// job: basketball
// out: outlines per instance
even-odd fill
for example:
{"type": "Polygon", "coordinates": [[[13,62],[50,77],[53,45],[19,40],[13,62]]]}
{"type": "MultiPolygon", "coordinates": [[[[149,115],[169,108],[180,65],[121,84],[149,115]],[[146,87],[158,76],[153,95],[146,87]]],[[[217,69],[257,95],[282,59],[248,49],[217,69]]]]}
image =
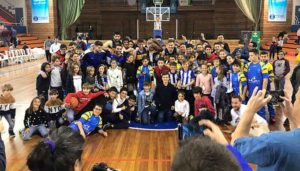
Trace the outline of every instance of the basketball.
{"type": "Polygon", "coordinates": [[[75,108],[78,106],[79,102],[77,98],[73,97],[71,97],[70,102],[70,107],[74,109],[75,108]]]}

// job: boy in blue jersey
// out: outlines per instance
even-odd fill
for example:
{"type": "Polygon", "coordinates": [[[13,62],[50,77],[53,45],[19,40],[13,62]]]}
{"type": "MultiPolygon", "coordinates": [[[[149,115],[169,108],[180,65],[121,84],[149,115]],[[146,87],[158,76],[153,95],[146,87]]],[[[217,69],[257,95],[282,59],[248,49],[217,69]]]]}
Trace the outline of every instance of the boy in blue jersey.
{"type": "Polygon", "coordinates": [[[96,104],[93,109],[93,111],[89,111],[83,114],[79,120],[71,123],[71,124],[68,126],[74,130],[72,131],[78,132],[84,137],[82,138],[86,138],[87,134],[88,135],[95,130],[98,129],[98,133],[102,134],[103,136],[107,137],[108,134],[102,128],[102,119],[100,116],[100,115],[102,112],[103,107],[101,105],[97,104],[96,104]]]}
{"type": "Polygon", "coordinates": [[[221,62],[219,58],[217,58],[213,60],[213,65],[210,70],[211,75],[212,75],[214,81],[214,77],[215,79],[218,75],[216,69],[220,66],[221,62]]]}
{"type": "Polygon", "coordinates": [[[234,61],[232,65],[233,69],[233,72],[231,77],[231,81],[233,90],[233,94],[241,97],[243,102],[245,102],[247,90],[247,80],[243,72],[241,72],[241,65],[237,60],[235,61],[234,61]]]}
{"type": "MultiPolygon", "coordinates": [[[[259,58],[259,54],[258,50],[254,49],[253,49],[249,51],[250,62],[246,65],[244,69],[244,73],[247,79],[248,89],[248,97],[251,97],[256,86],[257,88],[258,86],[258,90],[266,90],[267,88],[269,77],[268,70],[265,66],[263,62],[260,62],[259,58]]],[[[264,118],[265,118],[265,109],[263,106],[258,112],[258,114],[264,118]]]]}
{"type": "MultiPolygon", "coordinates": [[[[265,90],[270,91],[271,89],[271,84],[274,80],[274,73],[272,64],[269,61],[269,57],[268,52],[264,51],[262,51],[260,55],[261,60],[265,65],[266,69],[267,68],[269,76],[267,87],[267,89],[265,90]]],[[[268,111],[270,116],[270,120],[269,120],[271,124],[274,124],[275,122],[275,111],[272,103],[270,102],[268,102],[267,107],[268,107],[268,111]]]]}
{"type": "Polygon", "coordinates": [[[116,45],[116,46],[115,50],[113,54],[111,54],[110,60],[111,60],[115,59],[117,62],[118,66],[123,67],[124,62],[125,64],[126,59],[122,52],[122,45],[116,45]]]}

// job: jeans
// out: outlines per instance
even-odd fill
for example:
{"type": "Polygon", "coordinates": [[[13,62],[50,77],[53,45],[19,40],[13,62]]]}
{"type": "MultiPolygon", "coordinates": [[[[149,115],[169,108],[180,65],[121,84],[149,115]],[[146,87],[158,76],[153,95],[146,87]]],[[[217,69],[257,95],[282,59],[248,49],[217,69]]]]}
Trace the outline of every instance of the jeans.
{"type": "Polygon", "coordinates": [[[64,119],[61,117],[56,120],[50,120],[49,123],[49,128],[52,129],[58,128],[58,127],[64,123],[64,119]]]}
{"type": "Polygon", "coordinates": [[[6,114],[1,116],[2,117],[3,116],[7,121],[9,125],[9,134],[12,134],[13,132],[14,127],[14,123],[12,119],[11,114],[6,114]]]}
{"type": "Polygon", "coordinates": [[[165,121],[169,121],[173,118],[172,117],[173,112],[169,109],[165,109],[163,110],[159,110],[158,115],[158,122],[160,122],[160,123],[165,121]]]}
{"type": "Polygon", "coordinates": [[[44,124],[40,124],[42,125],[32,126],[31,127],[30,125],[29,130],[28,132],[22,131],[22,136],[23,140],[30,140],[33,134],[38,133],[43,137],[46,137],[47,136],[49,131],[48,130],[44,124]]]}
{"type": "Polygon", "coordinates": [[[274,80],[275,90],[283,90],[285,85],[285,78],[284,77],[282,78],[276,79],[274,80]]]}
{"type": "Polygon", "coordinates": [[[156,110],[156,108],[152,106],[150,107],[144,108],[144,109],[141,114],[141,119],[142,123],[146,124],[150,124],[152,120],[153,121],[154,121],[156,110]]]}

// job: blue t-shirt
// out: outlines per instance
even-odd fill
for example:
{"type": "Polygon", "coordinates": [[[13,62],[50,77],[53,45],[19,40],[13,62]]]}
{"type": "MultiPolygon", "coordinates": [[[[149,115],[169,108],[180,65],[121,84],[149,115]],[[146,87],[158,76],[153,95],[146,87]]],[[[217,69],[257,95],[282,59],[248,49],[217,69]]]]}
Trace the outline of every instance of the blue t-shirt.
{"type": "Polygon", "coordinates": [[[251,96],[255,87],[258,87],[259,90],[261,90],[263,85],[263,79],[269,77],[267,68],[262,66],[264,66],[264,64],[262,63],[257,63],[255,64],[251,62],[252,63],[248,63],[245,67],[245,72],[244,72],[246,77],[247,77],[248,88],[249,92],[249,96],[251,96]]]}
{"type": "Polygon", "coordinates": [[[299,163],[300,159],[300,128],[287,132],[281,131],[277,131],[265,134],[258,137],[246,137],[240,138],[235,141],[234,146],[242,155],[244,159],[245,159],[250,163],[257,164],[257,171],[300,171],[300,165],[299,163]]]}
{"type": "Polygon", "coordinates": [[[243,92],[244,88],[247,84],[247,81],[243,73],[241,72],[237,72],[235,73],[236,72],[232,73],[231,77],[231,81],[234,95],[241,95],[243,92]]]}
{"type": "MultiPolygon", "coordinates": [[[[86,135],[90,134],[93,131],[97,129],[95,128],[101,129],[102,127],[102,118],[99,116],[95,116],[92,111],[91,111],[84,113],[79,120],[82,124],[83,129],[86,135]]],[[[68,126],[74,130],[74,131],[79,132],[79,129],[76,123],[74,122],[72,123],[68,126]]]]}
{"type": "Polygon", "coordinates": [[[95,70],[97,70],[101,63],[102,64],[106,64],[106,52],[100,52],[98,53],[90,52],[86,54],[85,54],[83,58],[82,59],[81,66],[84,67],[91,66],[95,67],[95,70]]]}
{"type": "Polygon", "coordinates": [[[239,152],[233,147],[229,144],[227,146],[226,144],[226,148],[234,155],[234,157],[238,160],[240,167],[241,165],[242,171],[252,171],[252,169],[251,168],[245,160],[240,153],[241,152],[239,152]]]}
{"type": "Polygon", "coordinates": [[[211,70],[211,74],[213,78],[214,81],[214,77],[215,79],[218,75],[216,71],[216,67],[213,67],[211,70]]]}

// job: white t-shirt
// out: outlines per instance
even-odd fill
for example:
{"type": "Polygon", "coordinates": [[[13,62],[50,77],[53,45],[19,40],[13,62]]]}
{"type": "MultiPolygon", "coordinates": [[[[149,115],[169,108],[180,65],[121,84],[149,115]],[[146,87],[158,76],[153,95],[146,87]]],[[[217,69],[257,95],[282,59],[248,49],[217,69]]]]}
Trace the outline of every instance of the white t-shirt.
{"type": "Polygon", "coordinates": [[[182,118],[183,117],[185,118],[188,117],[190,110],[189,103],[185,100],[181,101],[177,100],[175,102],[175,112],[183,112],[182,118]]]}
{"type": "Polygon", "coordinates": [[[61,73],[61,68],[57,66],[56,66],[52,69],[51,74],[51,81],[50,83],[51,87],[61,87],[62,85],[61,75],[60,71],[61,73]]]}
{"type": "MultiPolygon", "coordinates": [[[[240,121],[240,117],[242,117],[242,115],[243,115],[246,108],[246,105],[242,104],[241,105],[241,106],[239,110],[237,111],[236,111],[233,109],[231,109],[231,111],[232,121],[230,122],[232,126],[237,126],[238,122],[240,121]]],[[[268,125],[267,121],[259,115],[257,114],[255,114],[254,119],[256,119],[258,125],[268,125]]]]}
{"type": "Polygon", "coordinates": [[[82,91],[82,76],[80,75],[77,75],[73,76],[73,83],[75,88],[75,92],[82,91]]]}

